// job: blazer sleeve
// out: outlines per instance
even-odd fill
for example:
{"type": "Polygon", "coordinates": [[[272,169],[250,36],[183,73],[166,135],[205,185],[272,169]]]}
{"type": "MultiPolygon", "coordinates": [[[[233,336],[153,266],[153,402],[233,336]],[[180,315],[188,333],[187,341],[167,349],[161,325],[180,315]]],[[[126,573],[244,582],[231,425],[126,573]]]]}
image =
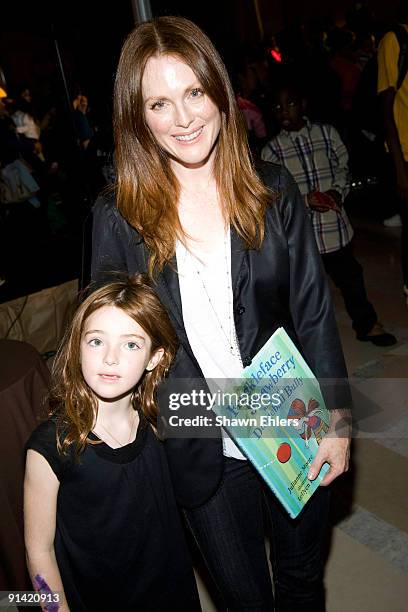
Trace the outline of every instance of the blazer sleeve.
{"type": "Polygon", "coordinates": [[[126,238],[123,231],[123,222],[115,206],[114,198],[109,198],[99,197],[96,202],[93,209],[92,242],[91,273],[91,280],[98,287],[113,281],[118,275],[128,272],[127,266],[126,249],[126,238]]]}
{"type": "Polygon", "coordinates": [[[309,219],[306,213],[300,193],[292,177],[286,169],[282,168],[280,179],[280,200],[279,207],[287,241],[290,274],[289,283],[289,305],[296,335],[300,344],[301,351],[321,384],[328,408],[342,408],[350,406],[351,400],[346,367],[334,313],[330,290],[309,219]]]}

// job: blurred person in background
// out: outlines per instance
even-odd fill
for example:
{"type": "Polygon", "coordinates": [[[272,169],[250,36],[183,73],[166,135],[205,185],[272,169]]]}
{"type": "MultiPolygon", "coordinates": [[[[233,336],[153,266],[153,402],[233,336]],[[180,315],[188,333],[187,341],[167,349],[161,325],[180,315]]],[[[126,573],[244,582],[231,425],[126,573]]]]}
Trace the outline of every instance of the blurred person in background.
{"type": "Polygon", "coordinates": [[[379,321],[376,313],[366,294],[362,267],[354,257],[352,247],[353,229],[342,205],[349,188],[348,153],[336,129],[331,125],[311,122],[305,115],[306,101],[297,84],[289,81],[278,88],[274,107],[276,116],[281,128],[279,134],[266,145],[262,152],[262,159],[282,165],[288,169],[297,183],[310,216],[318,248],[326,271],[341,292],[348,313],[358,340],[370,342],[378,346],[390,346],[396,343],[396,338],[391,334],[386,332],[379,321]]]}
{"type": "Polygon", "coordinates": [[[379,45],[378,54],[378,89],[383,115],[385,141],[388,152],[388,163],[390,171],[389,186],[396,191],[399,215],[402,223],[401,238],[401,263],[403,279],[403,291],[408,307],[408,7],[406,2],[401,2],[398,25],[385,34],[379,45]]]}

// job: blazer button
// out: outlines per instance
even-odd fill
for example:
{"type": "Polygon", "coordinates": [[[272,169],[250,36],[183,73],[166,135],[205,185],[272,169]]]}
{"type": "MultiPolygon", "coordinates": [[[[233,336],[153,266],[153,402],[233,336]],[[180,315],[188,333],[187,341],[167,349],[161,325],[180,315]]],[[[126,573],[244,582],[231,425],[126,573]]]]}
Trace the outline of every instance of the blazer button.
{"type": "Polygon", "coordinates": [[[237,309],[237,311],[238,315],[242,315],[244,314],[246,309],[245,308],[244,306],[239,306],[237,309]]]}
{"type": "Polygon", "coordinates": [[[252,362],[251,358],[247,356],[248,357],[244,357],[242,361],[244,367],[246,367],[250,366],[252,362]]]}

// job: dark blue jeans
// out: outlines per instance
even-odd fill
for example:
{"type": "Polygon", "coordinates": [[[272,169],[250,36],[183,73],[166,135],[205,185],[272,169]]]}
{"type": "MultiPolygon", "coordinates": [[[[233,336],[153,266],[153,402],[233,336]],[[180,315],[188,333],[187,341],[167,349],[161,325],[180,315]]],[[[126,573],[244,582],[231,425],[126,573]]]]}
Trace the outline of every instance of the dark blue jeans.
{"type": "Polygon", "coordinates": [[[222,598],[226,609],[230,612],[269,612],[273,610],[281,612],[323,612],[325,608],[323,582],[323,547],[328,518],[329,492],[327,488],[319,488],[297,519],[291,519],[275,497],[268,489],[249,462],[226,458],[223,482],[214,496],[202,507],[185,511],[186,519],[222,598]],[[272,587],[265,548],[265,514],[270,528],[271,559],[274,587],[272,587]]]}

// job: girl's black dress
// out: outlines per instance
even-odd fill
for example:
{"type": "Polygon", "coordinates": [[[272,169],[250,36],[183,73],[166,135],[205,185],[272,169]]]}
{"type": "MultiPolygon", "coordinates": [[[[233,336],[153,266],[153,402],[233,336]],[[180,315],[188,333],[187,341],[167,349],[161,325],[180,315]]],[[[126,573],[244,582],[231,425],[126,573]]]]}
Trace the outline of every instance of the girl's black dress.
{"type": "MultiPolygon", "coordinates": [[[[77,463],[72,454],[66,458],[57,452],[55,423],[52,419],[42,423],[32,434],[26,446],[38,452],[45,457],[60,482],[57,503],[56,532],[54,546],[68,604],[72,612],[115,610],[145,612],[177,609],[191,612],[201,610],[190,559],[172,489],[166,457],[162,445],[156,438],[150,426],[141,415],[136,441],[115,450],[106,444],[88,445],[77,463]]],[[[90,439],[99,439],[91,432],[90,439]]]]}

